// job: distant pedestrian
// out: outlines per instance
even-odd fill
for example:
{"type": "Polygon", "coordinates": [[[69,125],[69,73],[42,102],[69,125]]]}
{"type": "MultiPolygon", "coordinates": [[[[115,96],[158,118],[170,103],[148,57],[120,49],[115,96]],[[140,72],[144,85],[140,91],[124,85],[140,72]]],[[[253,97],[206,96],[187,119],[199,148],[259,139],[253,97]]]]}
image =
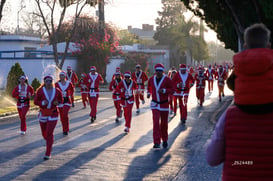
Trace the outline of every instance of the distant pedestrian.
{"type": "Polygon", "coordinates": [[[175,74],[172,80],[174,85],[175,91],[174,96],[176,96],[179,102],[180,113],[181,121],[182,124],[185,124],[187,119],[187,106],[188,98],[190,91],[191,88],[194,84],[194,79],[191,74],[187,72],[187,69],[185,64],[181,64],[180,66],[180,70],[175,74]]]}
{"type": "Polygon", "coordinates": [[[86,76],[85,81],[84,79],[85,84],[90,91],[89,92],[89,100],[91,111],[90,110],[91,123],[93,123],[96,119],[97,109],[97,105],[99,97],[99,85],[103,83],[104,83],[104,81],[101,75],[102,74],[100,74],[96,72],[96,68],[95,66],[91,66],[90,69],[90,73],[86,76]]]}
{"type": "Polygon", "coordinates": [[[115,121],[118,122],[119,122],[119,120],[122,116],[122,115],[121,98],[120,93],[116,90],[118,85],[123,79],[121,77],[121,72],[117,71],[115,74],[115,80],[114,78],[111,82],[110,81],[109,90],[112,91],[112,98],[114,102],[114,105],[116,109],[116,117],[115,121]]]}
{"type": "Polygon", "coordinates": [[[218,94],[220,103],[222,101],[222,97],[224,97],[225,96],[224,91],[225,81],[227,78],[227,74],[225,70],[222,65],[220,65],[217,72],[216,73],[215,77],[217,81],[218,87],[218,94]]]}
{"type": "Polygon", "coordinates": [[[39,106],[40,109],[38,117],[40,122],[41,132],[43,137],[46,141],[46,150],[44,158],[44,160],[46,160],[50,159],[51,155],[52,147],[54,140],[54,138],[53,133],[57,123],[59,113],[58,112],[57,107],[58,105],[63,103],[63,98],[62,93],[59,89],[54,87],[53,79],[52,75],[46,75],[44,78],[44,84],[42,84],[40,88],[37,89],[37,91],[36,95],[34,99],[34,104],[38,106],[39,106]]]}
{"type": "Polygon", "coordinates": [[[234,90],[234,101],[235,105],[231,106],[220,118],[217,123],[214,133],[207,149],[207,161],[211,166],[215,166],[224,163],[223,167],[222,180],[241,180],[253,181],[268,180],[273,180],[273,162],[272,158],[273,148],[273,71],[273,50],[269,49],[270,45],[270,31],[262,24],[254,24],[246,29],[244,33],[245,47],[247,49],[233,56],[234,71],[228,79],[228,86],[234,90]]]}
{"type": "Polygon", "coordinates": [[[19,115],[21,123],[20,130],[21,130],[20,134],[25,136],[27,128],[26,119],[26,115],[30,107],[30,99],[32,95],[33,97],[34,91],[34,90],[32,86],[28,85],[27,81],[27,77],[25,75],[21,75],[19,79],[19,83],[18,86],[15,87],[12,92],[12,96],[16,98],[17,100],[17,108],[19,115]]]}
{"type": "MultiPolygon", "coordinates": [[[[172,94],[169,94],[169,98],[168,101],[169,99],[170,112],[170,116],[175,117],[177,112],[177,97],[172,94]]],[[[176,67],[172,67],[172,68],[173,69],[169,70],[168,75],[168,77],[172,80],[174,76],[177,72],[175,68],[176,67]]]]}
{"type": "Polygon", "coordinates": [[[84,110],[86,107],[86,105],[89,105],[89,101],[88,98],[89,90],[86,85],[85,86],[84,80],[86,76],[86,74],[84,73],[82,73],[80,79],[79,78],[79,82],[78,86],[80,87],[80,91],[82,100],[83,108],[84,110]]]}
{"type": "Polygon", "coordinates": [[[74,87],[72,83],[70,81],[66,80],[66,74],[63,70],[59,75],[60,80],[59,81],[55,83],[55,87],[60,89],[62,91],[63,99],[63,103],[57,106],[60,114],[60,118],[62,125],[63,131],[63,135],[68,135],[69,131],[69,119],[68,115],[72,102],[71,98],[74,93],[74,87]]]}
{"type": "Polygon", "coordinates": [[[208,79],[208,78],[204,72],[205,72],[205,69],[203,67],[199,67],[198,72],[195,76],[196,88],[196,96],[198,101],[198,105],[199,103],[200,107],[202,107],[205,99],[205,90],[206,82],[208,79]]]}
{"type": "MultiPolygon", "coordinates": [[[[78,79],[77,75],[73,70],[72,72],[72,68],[71,66],[67,66],[66,79],[68,80],[73,84],[74,88],[75,89],[77,82],[78,84],[78,79]]],[[[73,107],[75,106],[74,101],[74,94],[75,90],[74,91],[72,95],[71,94],[72,107],[73,107]]]]}
{"type": "Polygon", "coordinates": [[[213,84],[215,76],[215,72],[216,73],[214,69],[212,68],[211,64],[209,64],[208,69],[206,71],[206,73],[205,73],[208,78],[208,91],[211,92],[213,91],[213,84]]]}
{"type": "Polygon", "coordinates": [[[153,119],[153,138],[154,144],[153,148],[160,148],[161,140],[163,141],[163,147],[166,148],[168,147],[168,120],[169,108],[168,97],[174,93],[174,90],[173,85],[171,80],[168,76],[163,73],[164,71],[164,65],[160,64],[156,64],[154,68],[156,73],[155,75],[151,77],[148,81],[147,94],[147,98],[151,98],[149,97],[152,96],[151,104],[150,106],[152,111],[153,119]]]}
{"type": "Polygon", "coordinates": [[[143,105],[144,104],[145,104],[144,94],[145,88],[145,83],[148,79],[148,77],[146,73],[142,71],[141,66],[140,64],[137,64],[135,68],[136,68],[136,71],[132,73],[132,80],[134,80],[137,84],[139,89],[135,90],[135,96],[136,110],[137,108],[136,113],[139,114],[140,112],[139,106],[140,104],[140,99],[143,105]]]}
{"type": "Polygon", "coordinates": [[[131,125],[132,114],[132,110],[134,103],[134,90],[136,90],[138,88],[137,83],[133,80],[131,78],[131,73],[132,72],[128,71],[124,73],[124,80],[121,81],[118,85],[116,91],[120,94],[121,98],[121,104],[123,108],[124,112],[125,123],[125,127],[124,132],[128,133],[130,131],[131,125]]]}

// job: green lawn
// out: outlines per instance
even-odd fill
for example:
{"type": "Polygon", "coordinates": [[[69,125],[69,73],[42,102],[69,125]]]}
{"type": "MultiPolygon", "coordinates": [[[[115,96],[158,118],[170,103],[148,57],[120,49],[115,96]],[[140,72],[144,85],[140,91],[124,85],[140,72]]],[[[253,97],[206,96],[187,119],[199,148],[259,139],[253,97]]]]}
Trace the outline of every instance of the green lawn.
{"type": "MultiPolygon", "coordinates": [[[[3,115],[9,114],[12,113],[17,113],[16,101],[15,103],[14,100],[10,99],[1,99],[0,102],[0,116],[3,115]]],[[[34,106],[33,100],[31,100],[30,103],[31,108],[36,108],[34,107],[38,108],[35,104],[34,106]]],[[[81,96],[74,96],[75,100],[80,100],[81,98],[81,96]]]]}

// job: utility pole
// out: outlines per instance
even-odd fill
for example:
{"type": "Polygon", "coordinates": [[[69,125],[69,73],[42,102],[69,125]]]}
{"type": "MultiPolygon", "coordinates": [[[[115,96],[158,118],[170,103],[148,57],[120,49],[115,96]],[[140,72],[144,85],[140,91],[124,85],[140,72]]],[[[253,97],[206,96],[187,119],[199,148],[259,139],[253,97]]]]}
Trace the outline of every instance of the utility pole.
{"type": "Polygon", "coordinates": [[[100,41],[102,42],[104,40],[105,32],[105,23],[104,8],[104,0],[99,0],[99,5],[98,3],[99,11],[99,27],[100,41]]]}

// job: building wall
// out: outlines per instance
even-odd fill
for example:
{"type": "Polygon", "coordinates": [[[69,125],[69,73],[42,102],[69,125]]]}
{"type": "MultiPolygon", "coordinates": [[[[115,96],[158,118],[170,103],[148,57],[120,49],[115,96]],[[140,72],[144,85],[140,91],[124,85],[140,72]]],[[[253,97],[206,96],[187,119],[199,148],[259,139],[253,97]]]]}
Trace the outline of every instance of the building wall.
{"type": "Polygon", "coordinates": [[[106,76],[105,78],[108,83],[110,83],[112,79],[112,77],[115,72],[117,67],[120,67],[121,64],[125,62],[125,60],[121,58],[112,58],[108,61],[111,63],[107,64],[106,71],[106,76]]]}
{"type": "MultiPolygon", "coordinates": [[[[7,77],[10,70],[13,65],[17,62],[18,62],[26,75],[29,79],[29,84],[31,84],[32,80],[36,77],[41,83],[43,79],[43,76],[49,73],[51,74],[55,74],[55,80],[58,80],[58,72],[61,72],[56,67],[53,59],[0,59],[0,65],[1,69],[0,74],[0,89],[5,89],[7,81],[7,77]]],[[[66,59],[63,68],[65,72],[68,65],[72,67],[72,70],[76,70],[77,63],[77,59],[75,58],[69,58],[71,59],[66,59]]]]}

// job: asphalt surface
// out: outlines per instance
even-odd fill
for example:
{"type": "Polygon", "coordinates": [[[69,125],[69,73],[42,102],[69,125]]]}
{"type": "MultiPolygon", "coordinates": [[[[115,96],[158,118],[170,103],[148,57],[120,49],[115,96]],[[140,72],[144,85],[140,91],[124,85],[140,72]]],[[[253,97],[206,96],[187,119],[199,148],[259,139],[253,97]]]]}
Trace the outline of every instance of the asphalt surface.
{"type": "Polygon", "coordinates": [[[23,136],[19,134],[20,124],[18,115],[13,115],[0,118],[0,180],[78,180],[149,180],[164,180],[207,181],[220,180],[222,166],[211,167],[206,163],[205,156],[205,149],[214,129],[215,123],[217,119],[226,108],[230,105],[233,98],[231,92],[225,89],[226,95],[221,103],[218,100],[216,86],[212,94],[206,92],[206,100],[203,107],[198,107],[195,95],[195,87],[191,90],[188,108],[189,111],[187,123],[183,126],[180,122],[180,116],[178,115],[169,120],[169,145],[167,149],[162,148],[158,150],[151,149],[153,145],[152,130],[152,114],[149,107],[150,100],[146,99],[146,103],[141,106],[141,112],[138,116],[134,106],[133,110],[132,127],[129,134],[123,133],[124,125],[124,118],[118,123],[115,122],[115,111],[110,92],[101,92],[99,101],[97,119],[94,124],[90,124],[89,114],[90,108],[82,109],[82,103],[78,102],[74,108],[71,108],[69,115],[70,121],[70,132],[68,136],[63,136],[60,120],[55,128],[54,135],[55,141],[53,147],[51,160],[45,161],[43,159],[45,148],[45,142],[41,135],[39,123],[37,117],[37,111],[32,111],[28,113],[27,124],[27,134],[23,136]]]}

